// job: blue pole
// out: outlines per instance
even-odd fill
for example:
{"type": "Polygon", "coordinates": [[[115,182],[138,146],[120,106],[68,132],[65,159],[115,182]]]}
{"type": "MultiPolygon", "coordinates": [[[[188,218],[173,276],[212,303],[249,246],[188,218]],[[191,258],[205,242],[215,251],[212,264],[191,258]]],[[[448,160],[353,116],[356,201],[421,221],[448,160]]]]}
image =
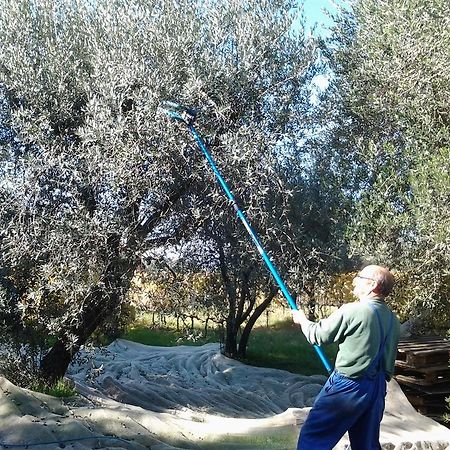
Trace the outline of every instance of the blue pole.
{"type": "MultiPolygon", "coordinates": [[[[234,209],[250,235],[266,265],[280,288],[289,305],[292,310],[296,310],[298,309],[295,302],[272,262],[261,244],[257,235],[251,226],[242,210],[239,207],[234,196],[228,186],[217,167],[212,157],[203,141],[191,123],[187,123],[188,127],[195,139],[198,145],[205,156],[226,195],[232,204],[234,209]]],[[[328,373],[332,373],[332,368],[329,362],[320,347],[316,345],[312,345],[328,373]]]]}

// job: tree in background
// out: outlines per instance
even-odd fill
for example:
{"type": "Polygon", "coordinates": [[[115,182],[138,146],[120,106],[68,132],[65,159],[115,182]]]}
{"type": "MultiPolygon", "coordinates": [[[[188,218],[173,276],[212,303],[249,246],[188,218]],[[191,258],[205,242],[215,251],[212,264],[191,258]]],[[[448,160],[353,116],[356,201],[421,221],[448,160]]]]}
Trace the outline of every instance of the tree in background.
{"type": "MultiPolygon", "coordinates": [[[[269,179],[256,180],[243,191],[239,189],[245,182],[245,176],[266,176],[256,163],[252,173],[242,172],[232,176],[241,195],[239,199],[257,232],[262,238],[263,245],[294,294],[301,293],[301,301],[307,303],[312,317],[317,318],[316,294],[332,277],[336,272],[346,267],[346,247],[343,234],[346,216],[339,187],[331,182],[333,176],[319,154],[315,155],[310,147],[297,141],[275,147],[275,152],[264,152],[266,159],[259,158],[259,165],[268,169],[269,179]]],[[[225,325],[224,352],[229,356],[241,358],[245,357],[251,331],[256,322],[277,294],[278,289],[243,225],[235,215],[228,217],[230,210],[226,203],[226,197],[219,192],[223,207],[218,214],[198,213],[205,219],[196,236],[197,242],[204,243],[194,262],[192,252],[184,252],[180,258],[183,263],[193,263],[194,271],[220,272],[226,305],[222,307],[225,325]]],[[[307,107],[302,118],[307,117],[309,103],[305,100],[307,107]]],[[[214,192],[219,189],[216,182],[212,187],[214,192]]]]}
{"type": "Polygon", "coordinates": [[[202,337],[207,337],[209,326],[222,328],[226,307],[225,296],[223,292],[219,274],[207,269],[201,270],[197,264],[193,264],[194,255],[190,251],[189,258],[180,258],[184,248],[177,247],[176,260],[169,263],[161,255],[150,258],[147,254],[147,263],[139,271],[133,279],[132,288],[129,292],[129,301],[137,311],[152,314],[152,325],[163,326],[167,324],[166,315],[175,318],[177,331],[183,330],[188,332],[191,338],[200,337],[195,331],[199,324],[203,325],[202,337]]]}
{"type": "Polygon", "coordinates": [[[358,201],[349,235],[354,253],[368,260],[375,260],[399,270],[403,282],[397,292],[396,304],[401,296],[404,300],[398,307],[403,316],[415,316],[426,311],[432,311],[429,326],[448,323],[450,304],[450,174],[449,107],[450,73],[448,66],[450,47],[449,18],[450,6],[446,0],[432,0],[355,1],[353,11],[341,13],[325,54],[333,72],[331,84],[323,104],[325,111],[323,117],[328,119],[327,137],[332,153],[330,161],[336,161],[347,182],[349,195],[358,201]]]}
{"type": "MultiPolygon", "coordinates": [[[[43,378],[51,381],[63,375],[74,354],[114,311],[118,310],[143,255],[150,248],[173,242],[197,232],[207,223],[226,223],[231,211],[182,125],[173,125],[155,114],[161,100],[175,99],[191,106],[201,105],[201,128],[227,179],[232,179],[237,198],[242,198],[251,221],[269,238],[270,198],[284,198],[285,187],[273,176],[276,151],[280,144],[300,139],[304,129],[302,118],[308,96],[307,83],[313,72],[309,70],[315,54],[314,44],[291,30],[294,1],[204,1],[196,7],[191,1],[104,0],[72,2],[0,0],[0,81],[5,89],[8,110],[7,127],[14,135],[2,145],[3,168],[0,187],[3,203],[0,218],[2,225],[0,260],[15,290],[14,307],[23,328],[39,331],[51,348],[40,364],[43,378]]],[[[234,241],[244,242],[243,234],[232,231],[234,241]]],[[[233,268],[245,273],[247,267],[233,264],[233,268]]]]}

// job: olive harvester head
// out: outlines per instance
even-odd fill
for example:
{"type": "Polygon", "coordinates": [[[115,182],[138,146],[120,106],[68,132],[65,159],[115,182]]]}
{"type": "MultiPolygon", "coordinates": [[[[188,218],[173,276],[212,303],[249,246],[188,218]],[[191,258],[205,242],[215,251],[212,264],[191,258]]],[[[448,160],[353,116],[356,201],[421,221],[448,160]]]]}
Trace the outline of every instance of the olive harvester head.
{"type": "Polygon", "coordinates": [[[193,109],[185,107],[175,102],[169,101],[162,101],[158,109],[160,112],[165,114],[171,118],[175,120],[183,122],[190,126],[195,119],[197,112],[193,109]]]}

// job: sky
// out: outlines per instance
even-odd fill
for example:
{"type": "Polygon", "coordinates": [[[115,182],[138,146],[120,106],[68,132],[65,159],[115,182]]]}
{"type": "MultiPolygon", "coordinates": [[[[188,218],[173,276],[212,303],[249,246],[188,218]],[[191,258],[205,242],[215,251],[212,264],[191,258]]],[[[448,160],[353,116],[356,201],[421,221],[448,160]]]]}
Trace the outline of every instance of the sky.
{"type": "MultiPolygon", "coordinates": [[[[334,24],[331,18],[327,16],[326,11],[328,11],[333,14],[336,14],[337,10],[336,4],[344,5],[345,0],[303,0],[306,30],[304,31],[308,34],[311,32],[313,27],[316,26],[314,33],[316,35],[320,35],[324,37],[329,36],[330,33],[328,28],[334,24]]],[[[326,89],[329,83],[329,76],[325,75],[318,75],[314,78],[313,82],[317,87],[320,92],[326,89]]],[[[299,0],[300,5],[302,0],[299,0]]]]}
{"type": "Polygon", "coordinates": [[[339,0],[333,1],[335,0],[304,0],[304,11],[306,22],[306,26],[308,30],[311,30],[314,25],[317,24],[316,34],[326,35],[329,34],[326,29],[332,24],[332,20],[327,16],[324,10],[326,10],[334,14],[337,10],[335,4],[336,3],[343,3],[339,0]]]}

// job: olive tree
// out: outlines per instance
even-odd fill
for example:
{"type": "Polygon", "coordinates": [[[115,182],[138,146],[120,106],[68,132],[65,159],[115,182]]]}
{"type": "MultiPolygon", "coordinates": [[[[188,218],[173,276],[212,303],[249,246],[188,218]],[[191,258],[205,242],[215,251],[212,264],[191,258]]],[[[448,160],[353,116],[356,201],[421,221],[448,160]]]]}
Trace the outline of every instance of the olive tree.
{"type": "MultiPolygon", "coordinates": [[[[337,185],[332,182],[334,178],[320,155],[314,155],[310,146],[297,142],[284,143],[282,148],[275,146],[275,151],[265,151],[248,175],[241,171],[231,177],[240,194],[238,201],[261,240],[265,250],[272,259],[294,295],[307,307],[312,318],[317,318],[316,298],[318,293],[337,271],[346,266],[346,247],[343,237],[343,232],[346,216],[342,201],[343,197],[337,185]],[[246,185],[245,176],[255,177],[251,185],[246,185]],[[257,167],[271,168],[266,172],[257,167]],[[245,190],[240,189],[241,185],[245,185],[245,190]]],[[[213,215],[199,209],[198,213],[204,220],[195,237],[202,244],[194,259],[192,251],[180,252],[179,266],[187,267],[190,263],[192,270],[197,271],[220,273],[225,304],[215,303],[225,325],[224,352],[231,357],[245,357],[251,331],[258,319],[278,293],[278,287],[270,274],[246,229],[227,202],[226,196],[219,193],[218,201],[224,206],[213,215]]],[[[216,193],[217,183],[209,187],[216,193]]],[[[265,142],[261,142],[259,149],[264,149],[265,142]]],[[[309,105],[306,99],[302,104],[309,105]]],[[[287,305],[285,299],[279,300],[287,305]]],[[[251,167],[252,161],[246,163],[251,167]]]]}
{"type": "MultiPolygon", "coordinates": [[[[196,3],[191,1],[97,0],[66,1],[0,0],[0,81],[5,89],[8,111],[6,127],[14,134],[1,148],[5,162],[1,183],[2,209],[1,266],[6,268],[16,291],[15,307],[23,326],[39,330],[52,347],[42,360],[41,373],[49,381],[63,375],[74,354],[119,306],[147,249],[188,236],[209,220],[226,221],[230,212],[183,124],[170,124],[166,118],[157,114],[159,102],[168,99],[200,107],[202,132],[228,178],[239,180],[236,196],[245,198],[249,215],[264,228],[271,211],[266,208],[273,166],[270,162],[278,145],[302,136],[301,119],[310,67],[315,55],[314,44],[292,30],[294,0],[236,1],[214,0],[196,3]]],[[[284,188],[274,181],[270,187],[276,186],[279,196],[284,188]]]]}
{"type": "Polygon", "coordinates": [[[325,52],[333,72],[331,87],[325,100],[330,125],[328,129],[328,142],[333,149],[335,158],[346,179],[350,194],[357,202],[353,223],[349,235],[354,253],[365,259],[378,261],[397,269],[402,280],[403,314],[416,316],[425,310],[435,312],[430,323],[448,320],[449,314],[450,245],[449,182],[450,143],[449,138],[449,98],[450,75],[448,64],[450,49],[449,19],[450,9],[449,3],[443,0],[373,1],[355,1],[352,10],[343,13],[338,17],[333,36],[325,52]]]}

